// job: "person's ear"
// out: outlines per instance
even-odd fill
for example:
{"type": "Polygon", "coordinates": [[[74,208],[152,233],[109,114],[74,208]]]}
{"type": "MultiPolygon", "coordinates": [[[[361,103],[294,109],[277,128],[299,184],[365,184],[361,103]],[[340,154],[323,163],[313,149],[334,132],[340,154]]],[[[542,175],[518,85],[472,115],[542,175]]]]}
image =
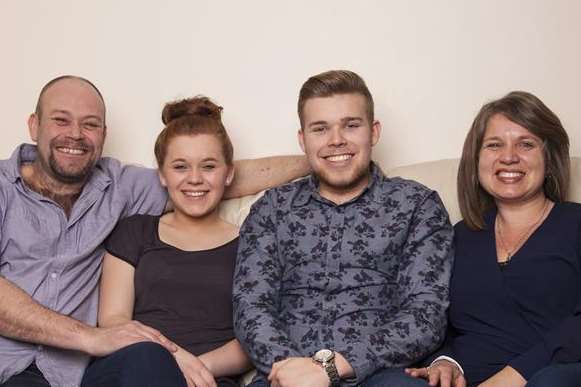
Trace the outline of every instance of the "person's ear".
{"type": "Polygon", "coordinates": [[[235,170],[233,166],[231,166],[230,168],[229,166],[229,171],[227,177],[226,176],[225,186],[227,186],[227,187],[231,185],[234,179],[235,175],[235,170]]]}
{"type": "Polygon", "coordinates": [[[380,138],[381,132],[382,129],[381,124],[378,120],[374,120],[371,127],[371,144],[372,146],[376,145],[380,138]]]}
{"type": "Polygon", "coordinates": [[[33,142],[37,142],[38,138],[39,126],[40,117],[35,113],[31,113],[28,119],[28,123],[29,133],[30,137],[33,142]]]}
{"type": "Polygon", "coordinates": [[[306,154],[305,147],[304,130],[303,129],[299,129],[297,134],[300,147],[301,147],[302,151],[306,154]]]}
{"type": "Polygon", "coordinates": [[[167,188],[167,182],[161,170],[158,170],[158,174],[160,181],[161,185],[166,188],[167,188]]]}

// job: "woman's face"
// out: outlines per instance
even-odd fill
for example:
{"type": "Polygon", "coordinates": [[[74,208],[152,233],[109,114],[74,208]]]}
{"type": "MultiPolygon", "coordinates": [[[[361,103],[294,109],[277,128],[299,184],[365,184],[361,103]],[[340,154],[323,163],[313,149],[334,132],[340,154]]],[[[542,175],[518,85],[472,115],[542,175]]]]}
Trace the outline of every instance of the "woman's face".
{"type": "Polygon", "coordinates": [[[523,127],[511,121],[501,114],[495,114],[488,122],[479,155],[478,176],[480,184],[484,190],[494,197],[496,202],[519,203],[534,199],[544,195],[543,184],[545,177],[545,163],[543,147],[543,141],[523,127]]]}
{"type": "Polygon", "coordinates": [[[177,136],[169,141],[165,160],[160,172],[160,181],[167,189],[175,211],[193,217],[203,217],[214,212],[221,200],[226,186],[230,184],[233,177],[233,168],[228,166],[224,158],[221,141],[215,136],[207,134],[177,136]]]}

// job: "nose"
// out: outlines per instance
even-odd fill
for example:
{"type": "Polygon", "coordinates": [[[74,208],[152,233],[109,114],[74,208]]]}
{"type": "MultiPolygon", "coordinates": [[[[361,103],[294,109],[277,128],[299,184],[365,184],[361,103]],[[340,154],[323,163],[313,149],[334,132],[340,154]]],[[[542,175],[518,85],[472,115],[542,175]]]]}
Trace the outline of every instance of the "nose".
{"type": "Polygon", "coordinates": [[[513,145],[508,145],[504,147],[503,146],[500,157],[500,161],[505,164],[511,164],[518,163],[519,161],[519,157],[518,153],[516,149],[513,145]]]}
{"type": "Polygon", "coordinates": [[[73,122],[70,126],[71,130],[70,128],[69,137],[70,137],[74,139],[80,139],[82,136],[82,131],[80,123],[76,122],[73,122]]]}
{"type": "Polygon", "coordinates": [[[202,176],[198,168],[192,168],[189,174],[188,173],[188,178],[187,182],[190,184],[195,185],[201,184],[202,182],[202,176]]]}
{"type": "Polygon", "coordinates": [[[342,146],[346,144],[346,140],[345,139],[341,128],[337,126],[335,126],[329,130],[329,138],[328,145],[338,147],[342,146]]]}

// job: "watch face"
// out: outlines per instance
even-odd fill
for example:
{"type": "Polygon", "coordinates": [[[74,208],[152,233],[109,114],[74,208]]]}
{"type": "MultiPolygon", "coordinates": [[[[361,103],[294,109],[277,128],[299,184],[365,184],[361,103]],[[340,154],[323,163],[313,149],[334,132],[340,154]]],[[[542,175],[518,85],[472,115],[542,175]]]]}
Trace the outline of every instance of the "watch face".
{"type": "Polygon", "coordinates": [[[334,358],[334,352],[328,349],[320,349],[315,355],[315,359],[320,362],[327,362],[334,358]]]}

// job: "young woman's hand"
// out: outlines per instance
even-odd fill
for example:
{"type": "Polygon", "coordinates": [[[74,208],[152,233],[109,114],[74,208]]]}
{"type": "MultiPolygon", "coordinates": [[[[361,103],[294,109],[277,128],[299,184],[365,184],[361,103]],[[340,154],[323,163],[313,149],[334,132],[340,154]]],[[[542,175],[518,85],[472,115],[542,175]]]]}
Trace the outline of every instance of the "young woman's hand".
{"type": "Polygon", "coordinates": [[[188,387],[217,387],[214,377],[201,360],[182,348],[180,348],[173,354],[186,380],[188,387]]]}
{"type": "Polygon", "coordinates": [[[466,387],[466,380],[457,365],[447,360],[442,360],[435,361],[430,367],[418,368],[408,368],[404,371],[410,376],[427,380],[430,386],[451,387],[466,387]]]}

